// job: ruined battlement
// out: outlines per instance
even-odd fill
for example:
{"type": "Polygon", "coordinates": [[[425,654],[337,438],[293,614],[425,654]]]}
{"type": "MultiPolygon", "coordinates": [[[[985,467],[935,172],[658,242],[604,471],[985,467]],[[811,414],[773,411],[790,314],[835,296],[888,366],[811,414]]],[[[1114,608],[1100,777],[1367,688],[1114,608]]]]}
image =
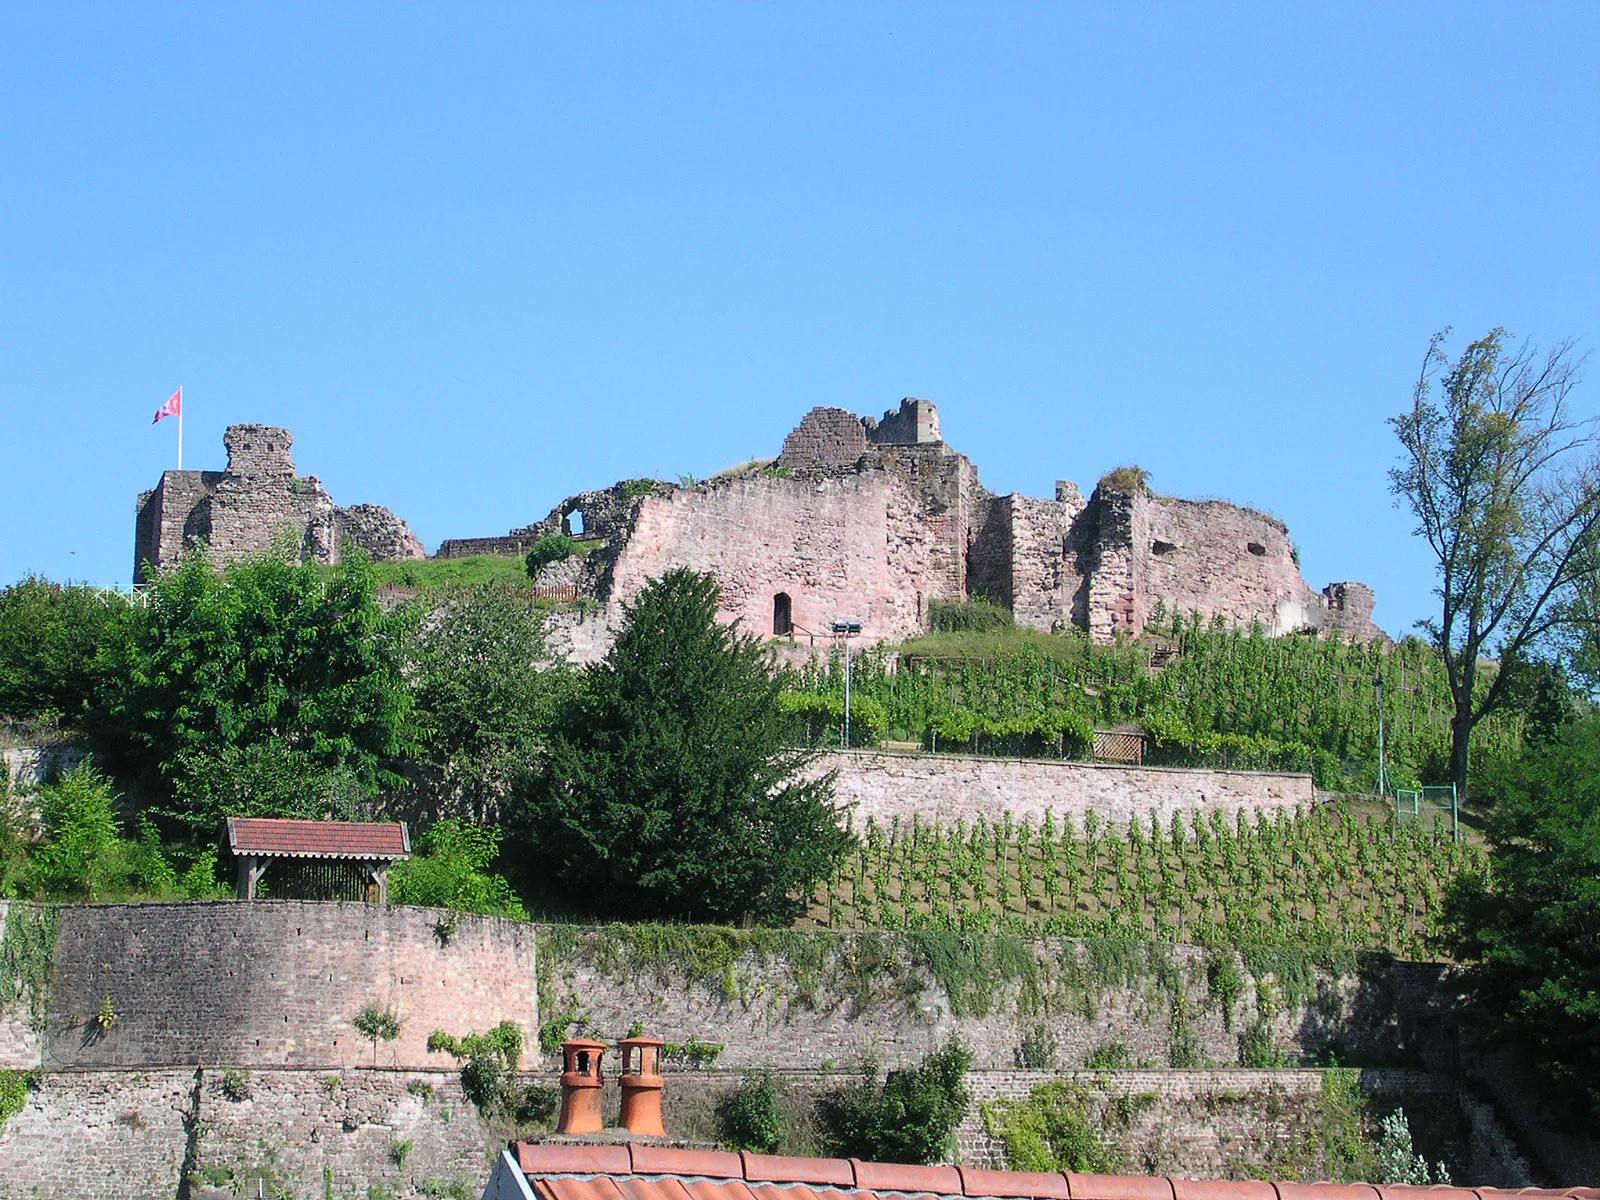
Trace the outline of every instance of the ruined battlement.
{"type": "MultiPolygon", "coordinates": [[[[441,557],[475,553],[524,554],[539,538],[561,532],[595,544],[592,553],[547,568],[538,585],[594,601],[577,631],[552,627],[552,642],[580,660],[602,654],[624,605],[651,579],[676,566],[711,573],[722,588],[724,619],[760,636],[814,639],[842,616],[861,621],[865,643],[906,639],[929,629],[931,605],[983,596],[1009,607],[1018,624],[1043,630],[1081,629],[1100,642],[1138,635],[1152,622],[1181,613],[1276,635],[1304,632],[1373,641],[1385,636],[1371,621],[1376,597],[1365,584],[1342,580],[1317,591],[1303,579],[1287,526],[1273,515],[1218,500],[1193,501],[1156,494],[1129,472],[1112,472],[1087,495],[1071,480],[1056,480],[1052,498],[990,493],[970,460],[943,440],[935,404],[908,396],[877,420],[837,407],[814,407],[786,437],[778,458],[689,487],[636,479],[566,497],[542,518],[498,536],[453,539],[440,546],[441,557]]],[[[139,500],[136,581],[201,549],[219,564],[292,540],[310,562],[337,562],[342,545],[356,543],[377,559],[422,557],[422,547],[403,521],[379,505],[336,506],[316,476],[297,476],[288,429],[250,423],[227,429],[227,470],[170,472],[139,500]]]]}
{"type": "Polygon", "coordinates": [[[229,425],[224,434],[224,445],[228,454],[227,473],[235,475],[295,475],[295,470],[291,455],[292,434],[287,428],[253,424],[229,425]]]}
{"type": "Polygon", "coordinates": [[[865,458],[869,466],[878,463],[872,452],[875,447],[943,444],[935,405],[925,400],[905,398],[898,409],[887,410],[881,420],[858,416],[842,408],[818,407],[811,410],[786,440],[776,464],[787,470],[806,473],[857,469],[865,458]]]}
{"type": "Polygon", "coordinates": [[[1302,579],[1286,525],[1273,515],[1217,500],[1192,501],[1156,495],[1143,484],[1112,474],[1087,497],[1073,481],[1056,480],[1053,499],[987,492],[972,461],[943,441],[936,407],[909,397],[877,421],[834,406],[806,412],[769,469],[749,470],[688,488],[623,485],[566,498],[542,521],[510,534],[517,545],[548,532],[582,533],[605,543],[588,561],[578,585],[606,610],[579,652],[590,658],[604,648],[607,620],[650,579],[677,565],[711,573],[723,588],[723,618],[766,637],[814,637],[842,616],[861,620],[865,641],[901,640],[927,630],[931,603],[985,596],[1010,608],[1018,624],[1045,630],[1081,629],[1100,642],[1139,634],[1151,621],[1181,613],[1280,635],[1303,631],[1372,641],[1384,637],[1371,620],[1375,596],[1364,584],[1343,582],[1316,591],[1302,579]]]}
{"type": "Polygon", "coordinates": [[[134,583],[139,584],[191,554],[203,553],[219,566],[287,544],[296,547],[304,560],[327,564],[338,562],[344,545],[356,544],[377,560],[422,558],[424,548],[403,520],[386,508],[368,503],[347,508],[336,505],[317,476],[298,477],[291,454],[292,433],[286,428],[255,424],[229,425],[223,438],[229,461],[224,471],[166,471],[156,487],[140,495],[136,523],[134,583]]]}

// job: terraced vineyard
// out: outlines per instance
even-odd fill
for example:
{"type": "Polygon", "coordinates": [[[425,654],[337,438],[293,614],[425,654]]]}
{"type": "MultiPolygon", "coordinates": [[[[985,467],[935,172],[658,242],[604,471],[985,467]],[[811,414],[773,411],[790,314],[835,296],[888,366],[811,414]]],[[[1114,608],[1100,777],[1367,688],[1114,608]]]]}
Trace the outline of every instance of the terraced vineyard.
{"type": "Polygon", "coordinates": [[[858,850],[838,877],[815,896],[801,925],[832,928],[1007,930],[1079,936],[1133,937],[1215,944],[1323,945],[1386,950],[1407,958],[1425,957],[1444,891],[1456,874],[1484,869],[1482,850],[1441,830],[1393,825],[1384,814],[1361,814],[1346,806],[1324,806],[1299,817],[1177,820],[1164,829],[1157,818],[1123,832],[1088,821],[1083,828],[1002,824],[879,827],[869,822],[858,850]]]}
{"type": "MultiPolygon", "coordinates": [[[[1443,666],[1432,648],[1411,638],[1387,651],[1328,639],[1232,632],[1181,619],[1144,639],[1099,647],[1080,634],[1051,634],[1015,628],[982,633],[936,635],[900,646],[894,670],[886,651],[865,652],[853,662],[852,739],[864,745],[883,737],[920,742],[926,748],[1009,755],[1087,757],[1092,727],[1138,723],[1150,733],[1149,761],[1166,764],[1308,771],[1329,791],[1368,791],[1376,787],[1377,677],[1383,677],[1383,709],[1390,779],[1436,781],[1448,743],[1451,702],[1443,666]]],[[[844,676],[838,656],[791,674],[788,706],[805,721],[805,735],[818,744],[838,745],[844,676]]],[[[1474,736],[1474,753],[1481,758],[1515,753],[1521,744],[1520,718],[1507,712],[1486,718],[1474,736]]]]}

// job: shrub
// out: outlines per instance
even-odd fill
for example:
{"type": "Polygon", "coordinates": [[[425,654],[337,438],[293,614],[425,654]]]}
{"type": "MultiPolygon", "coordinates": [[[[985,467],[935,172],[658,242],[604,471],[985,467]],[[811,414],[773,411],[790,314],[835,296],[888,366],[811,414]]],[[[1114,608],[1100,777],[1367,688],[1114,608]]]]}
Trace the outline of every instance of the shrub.
{"type": "Polygon", "coordinates": [[[915,1164],[937,1163],[952,1151],[954,1132],[969,1103],[965,1079],[972,1055],[959,1041],[954,1040],[915,1067],[892,1072],[880,1082],[874,1062],[864,1063],[864,1079],[821,1098],[818,1111],[826,1150],[835,1157],[915,1164]]]}
{"type": "Polygon", "coordinates": [[[1120,1154],[1102,1141],[1088,1113],[1088,1091],[1079,1085],[1059,1082],[1034,1087],[1027,1101],[998,1100],[983,1106],[982,1114],[985,1130],[1002,1144],[1009,1167],[1014,1170],[1044,1172],[1072,1171],[1085,1173],[1114,1174],[1123,1168],[1120,1154]]]}
{"type": "Polygon", "coordinates": [[[1057,1053],[1057,1040],[1048,1025],[1038,1024],[1033,1027],[1024,1035],[1019,1046],[1015,1052],[1015,1061],[1019,1067],[1030,1069],[1050,1068],[1054,1066],[1057,1053]]]}
{"type": "Polygon", "coordinates": [[[519,1123],[548,1123],[555,1116],[560,1094],[550,1086],[534,1084],[525,1089],[518,1087],[517,1074],[524,1045],[521,1030],[512,1021],[504,1021],[482,1034],[468,1034],[459,1038],[441,1030],[432,1031],[427,1042],[428,1051],[448,1053],[462,1063],[461,1080],[464,1093],[485,1116],[506,1116],[519,1123]]]}
{"type": "Polygon", "coordinates": [[[21,1111],[25,1106],[34,1085],[33,1074],[9,1069],[0,1069],[0,1131],[3,1131],[10,1117],[21,1111]]]}
{"type": "MultiPolygon", "coordinates": [[[[46,839],[32,854],[31,889],[44,898],[100,898],[103,893],[126,887],[135,869],[130,862],[132,847],[120,837],[116,796],[109,781],[87,759],[57,781],[44,786],[40,792],[40,808],[46,839]]],[[[157,847],[144,873],[154,873],[154,862],[165,866],[157,847]]]]}
{"type": "Polygon", "coordinates": [[[736,1151],[745,1150],[766,1154],[776,1153],[783,1139],[784,1129],[779,1111],[777,1085],[771,1070],[744,1074],[738,1088],[720,1098],[714,1111],[719,1138],[726,1148],[736,1151]]]}
{"type": "Polygon", "coordinates": [[[220,1086],[220,1090],[225,1099],[236,1103],[250,1099],[252,1095],[249,1072],[244,1072],[231,1068],[224,1068],[220,1086]]]}
{"type": "MultiPolygon", "coordinates": [[[[453,818],[444,819],[418,839],[419,855],[394,866],[390,893],[392,903],[442,908],[525,919],[526,912],[507,880],[487,870],[499,850],[501,833],[499,829],[478,827],[453,818]]],[[[455,928],[449,918],[435,928],[446,945],[455,928]]]]}
{"type": "Polygon", "coordinates": [[[1126,1044],[1119,1041],[1112,1041],[1095,1048],[1086,1058],[1085,1067],[1094,1070],[1122,1070],[1133,1066],[1132,1057],[1126,1044]]]}
{"type": "Polygon", "coordinates": [[[1451,1180],[1443,1162],[1430,1165],[1422,1155],[1415,1153],[1411,1131],[1403,1110],[1398,1110],[1381,1120],[1379,1136],[1374,1148],[1379,1182],[1390,1184],[1409,1184],[1419,1186],[1450,1185],[1451,1180]]]}
{"type": "Polygon", "coordinates": [[[931,601],[929,605],[930,626],[935,633],[980,632],[1012,626],[1015,620],[1010,609],[988,598],[975,595],[965,601],[931,601]]]}
{"type": "Polygon", "coordinates": [[[556,533],[543,536],[534,543],[525,559],[527,571],[530,577],[536,576],[545,566],[568,558],[578,550],[578,541],[565,533],[556,533]]]}
{"type": "Polygon", "coordinates": [[[1097,490],[1102,490],[1130,494],[1136,494],[1147,489],[1150,473],[1137,465],[1128,465],[1115,468],[1105,474],[1098,482],[1097,490]]]}

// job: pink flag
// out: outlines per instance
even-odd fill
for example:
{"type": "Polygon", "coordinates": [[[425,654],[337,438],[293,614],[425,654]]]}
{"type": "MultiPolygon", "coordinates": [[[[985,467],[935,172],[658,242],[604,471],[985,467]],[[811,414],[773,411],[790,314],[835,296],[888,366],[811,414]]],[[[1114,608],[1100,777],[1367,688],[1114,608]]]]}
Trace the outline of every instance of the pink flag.
{"type": "Polygon", "coordinates": [[[160,406],[156,412],[152,424],[157,423],[165,417],[180,415],[182,406],[182,389],[181,387],[160,406]]]}

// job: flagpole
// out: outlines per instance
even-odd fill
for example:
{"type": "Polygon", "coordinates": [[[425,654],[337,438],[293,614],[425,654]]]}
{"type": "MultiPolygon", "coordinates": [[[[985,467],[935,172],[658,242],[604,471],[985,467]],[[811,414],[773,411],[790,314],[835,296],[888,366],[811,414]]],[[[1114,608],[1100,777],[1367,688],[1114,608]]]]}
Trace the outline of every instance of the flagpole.
{"type": "Polygon", "coordinates": [[[182,471],[183,424],[183,415],[182,386],[180,384],[178,414],[179,418],[178,431],[178,441],[177,470],[182,471]]]}

